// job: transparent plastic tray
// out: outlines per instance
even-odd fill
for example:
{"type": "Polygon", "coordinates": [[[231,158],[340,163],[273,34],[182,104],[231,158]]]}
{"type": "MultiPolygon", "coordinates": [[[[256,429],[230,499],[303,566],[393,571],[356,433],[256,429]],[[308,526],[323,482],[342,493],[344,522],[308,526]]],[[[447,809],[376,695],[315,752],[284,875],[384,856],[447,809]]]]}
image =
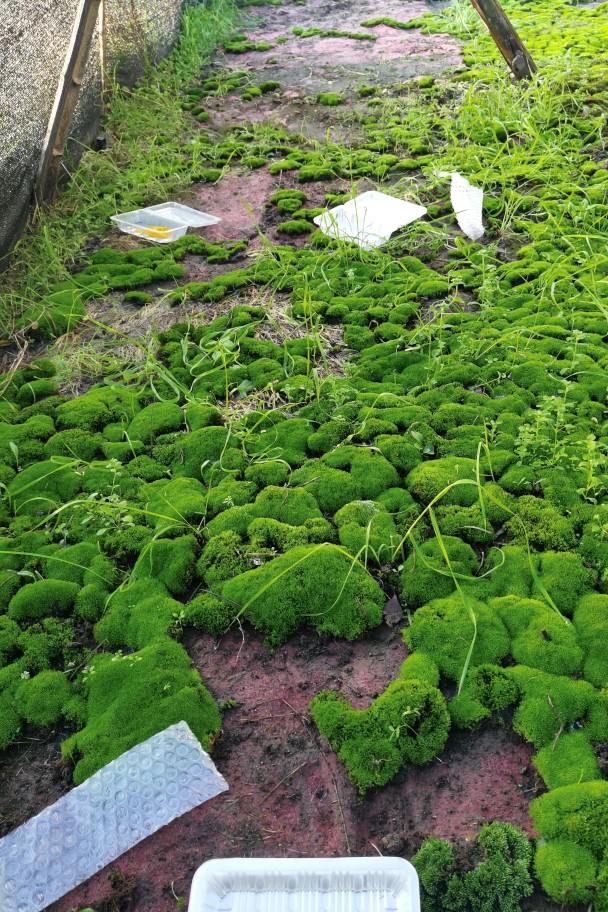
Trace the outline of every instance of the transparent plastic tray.
{"type": "Polygon", "coordinates": [[[349,201],[318,216],[313,220],[320,228],[322,232],[333,238],[354,241],[362,248],[368,249],[381,246],[388,241],[392,233],[426,214],[426,208],[376,191],[368,191],[349,201]]]}
{"type": "Polygon", "coordinates": [[[147,211],[162,214],[175,221],[182,222],[189,227],[206,227],[218,223],[222,219],[212,215],[176,202],[167,202],[147,207],[147,211]]]}
{"type": "Polygon", "coordinates": [[[189,227],[205,227],[216,223],[221,220],[214,216],[174,202],[168,202],[112,216],[111,220],[115,222],[121,231],[158,243],[169,243],[184,235],[189,227]]]}
{"type": "Polygon", "coordinates": [[[420,912],[418,877],[412,865],[404,859],[388,857],[365,858],[297,859],[244,859],[240,858],[211,860],[199,867],[193,878],[188,912],[420,912]]]}

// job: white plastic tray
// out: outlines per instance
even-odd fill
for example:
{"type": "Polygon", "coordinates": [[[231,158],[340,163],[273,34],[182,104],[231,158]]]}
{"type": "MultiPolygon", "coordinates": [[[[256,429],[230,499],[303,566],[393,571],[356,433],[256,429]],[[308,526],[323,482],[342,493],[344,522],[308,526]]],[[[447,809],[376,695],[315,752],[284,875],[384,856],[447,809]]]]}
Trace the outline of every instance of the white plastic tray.
{"type": "Polygon", "coordinates": [[[112,216],[111,220],[115,222],[121,231],[158,243],[169,243],[176,240],[185,234],[188,227],[205,227],[216,223],[221,220],[214,216],[174,202],[168,202],[112,216]]]}
{"type": "Polygon", "coordinates": [[[314,222],[320,227],[321,231],[331,237],[354,241],[365,250],[381,246],[387,242],[393,232],[427,214],[426,208],[376,191],[367,191],[359,196],[314,218],[314,222]]]}
{"type": "Polygon", "coordinates": [[[365,858],[297,859],[244,859],[240,858],[211,860],[200,866],[193,877],[188,912],[420,912],[418,877],[412,865],[404,859],[388,857],[365,858]]]}

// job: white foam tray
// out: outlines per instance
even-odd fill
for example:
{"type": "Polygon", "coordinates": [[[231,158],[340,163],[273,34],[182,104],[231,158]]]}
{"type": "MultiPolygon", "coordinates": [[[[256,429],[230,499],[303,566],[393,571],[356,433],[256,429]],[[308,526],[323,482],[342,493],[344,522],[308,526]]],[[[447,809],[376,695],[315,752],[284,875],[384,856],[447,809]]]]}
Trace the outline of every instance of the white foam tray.
{"type": "Polygon", "coordinates": [[[426,214],[426,208],[377,191],[368,191],[341,205],[321,214],[313,219],[322,232],[333,238],[354,241],[365,250],[381,246],[388,241],[392,233],[426,214]]]}
{"type": "Polygon", "coordinates": [[[259,859],[251,858],[215,859],[204,863],[195,873],[191,890],[188,912],[420,912],[418,876],[412,865],[404,859],[388,857],[300,859],[283,858],[259,859]]]}

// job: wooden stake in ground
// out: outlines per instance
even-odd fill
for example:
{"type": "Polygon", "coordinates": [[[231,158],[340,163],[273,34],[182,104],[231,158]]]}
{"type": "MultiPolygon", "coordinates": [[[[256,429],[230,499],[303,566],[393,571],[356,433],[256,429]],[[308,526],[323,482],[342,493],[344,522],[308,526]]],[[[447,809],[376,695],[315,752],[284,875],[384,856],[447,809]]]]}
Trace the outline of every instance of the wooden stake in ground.
{"type": "Polygon", "coordinates": [[[473,6],[487,27],[495,43],[517,79],[530,78],[537,69],[535,63],[503,9],[499,0],[470,0],[473,6]]]}
{"type": "Polygon", "coordinates": [[[40,202],[52,198],[55,189],[71,121],[84,75],[99,10],[100,0],[80,0],[62,74],[59,83],[43,147],[36,186],[36,193],[40,202]]]}

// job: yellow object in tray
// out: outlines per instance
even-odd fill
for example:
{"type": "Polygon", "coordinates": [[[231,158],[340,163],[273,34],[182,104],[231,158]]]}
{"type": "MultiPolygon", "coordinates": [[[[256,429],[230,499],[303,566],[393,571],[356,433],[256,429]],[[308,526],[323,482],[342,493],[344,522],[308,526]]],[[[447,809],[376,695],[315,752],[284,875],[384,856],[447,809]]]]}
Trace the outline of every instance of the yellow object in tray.
{"type": "Polygon", "coordinates": [[[169,235],[172,229],[166,226],[155,226],[148,226],[138,229],[137,233],[141,236],[155,238],[167,238],[169,235]]]}

